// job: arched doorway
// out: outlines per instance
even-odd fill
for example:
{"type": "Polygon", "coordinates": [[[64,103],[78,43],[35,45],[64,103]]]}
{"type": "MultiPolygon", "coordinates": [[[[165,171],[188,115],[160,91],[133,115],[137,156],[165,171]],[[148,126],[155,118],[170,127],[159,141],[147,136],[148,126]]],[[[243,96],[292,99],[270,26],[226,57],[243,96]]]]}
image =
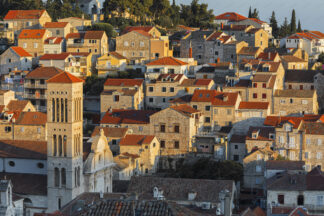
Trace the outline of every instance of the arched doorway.
{"type": "Polygon", "coordinates": [[[25,216],[29,216],[30,214],[30,209],[28,208],[32,207],[32,203],[31,199],[27,198],[26,197],[23,201],[23,215],[25,216]]]}

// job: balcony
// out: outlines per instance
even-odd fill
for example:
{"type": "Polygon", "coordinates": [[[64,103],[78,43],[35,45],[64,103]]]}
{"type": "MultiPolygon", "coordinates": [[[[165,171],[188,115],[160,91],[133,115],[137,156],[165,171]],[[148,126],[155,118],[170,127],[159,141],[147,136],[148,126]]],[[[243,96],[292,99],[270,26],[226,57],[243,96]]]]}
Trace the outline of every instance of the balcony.
{"type": "Polygon", "coordinates": [[[104,65],[98,65],[95,67],[99,70],[108,70],[106,71],[111,70],[119,70],[119,66],[114,66],[108,65],[110,66],[104,65]]]}
{"type": "Polygon", "coordinates": [[[33,94],[29,93],[24,93],[24,98],[29,99],[46,99],[47,98],[46,94],[35,94],[37,93],[33,94]]]}
{"type": "Polygon", "coordinates": [[[46,89],[47,88],[46,84],[34,83],[35,84],[29,83],[24,83],[24,87],[26,88],[41,89],[46,89]]]}

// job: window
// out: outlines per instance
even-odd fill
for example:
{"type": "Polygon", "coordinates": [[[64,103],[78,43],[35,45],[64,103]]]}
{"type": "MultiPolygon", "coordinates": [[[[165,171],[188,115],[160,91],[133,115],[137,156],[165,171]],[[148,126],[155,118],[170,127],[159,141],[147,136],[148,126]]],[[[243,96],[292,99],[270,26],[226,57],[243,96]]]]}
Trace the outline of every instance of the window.
{"type": "Polygon", "coordinates": [[[253,93],[253,98],[257,98],[257,93],[253,93]]]}
{"type": "Polygon", "coordinates": [[[166,98],[162,98],[162,102],[165,103],[166,102],[166,98]]]}
{"type": "Polygon", "coordinates": [[[37,167],[41,169],[45,168],[44,167],[44,164],[42,163],[37,163],[37,167]]]}
{"type": "Polygon", "coordinates": [[[154,91],[154,87],[149,87],[149,92],[153,92],[154,91]]]}
{"type": "Polygon", "coordinates": [[[266,83],[263,83],[262,86],[264,88],[266,88],[266,83]]]}
{"type": "Polygon", "coordinates": [[[257,83],[253,83],[253,87],[256,88],[257,88],[257,83]]]}
{"type": "Polygon", "coordinates": [[[317,144],[320,145],[322,145],[322,139],[318,138],[317,140],[317,144]]]}
{"type": "Polygon", "coordinates": [[[20,131],[23,132],[24,132],[24,127],[21,127],[20,131]]]}
{"type": "Polygon", "coordinates": [[[257,165],[256,168],[256,172],[261,172],[262,170],[261,166],[259,165],[257,165]]]}
{"type": "Polygon", "coordinates": [[[134,47],[135,46],[135,42],[131,42],[131,46],[134,47]]]}
{"type": "Polygon", "coordinates": [[[309,152],[305,152],[305,159],[309,159],[309,152]]]}
{"type": "Polygon", "coordinates": [[[59,174],[60,176],[59,170],[60,169],[56,168],[54,170],[54,185],[55,187],[59,187],[59,181],[60,177],[59,174]]]}
{"type": "Polygon", "coordinates": [[[117,140],[113,139],[112,140],[112,145],[117,145],[117,140]]]}
{"type": "Polygon", "coordinates": [[[174,131],[175,133],[179,133],[180,131],[180,126],[179,125],[175,125],[174,127],[174,131]]]}
{"type": "Polygon", "coordinates": [[[232,53],[231,55],[231,59],[234,59],[234,55],[232,53]]]}
{"type": "Polygon", "coordinates": [[[168,69],[168,73],[170,74],[174,74],[175,72],[175,70],[173,69],[168,69]]]}
{"type": "Polygon", "coordinates": [[[284,195],[278,195],[277,199],[279,204],[284,204],[284,195]]]}
{"type": "Polygon", "coordinates": [[[179,141],[174,141],[174,147],[175,149],[179,149],[179,141]]]}
{"type": "Polygon", "coordinates": [[[160,141],[160,146],[161,148],[165,148],[165,141],[163,140],[160,141]]]}
{"type": "Polygon", "coordinates": [[[9,166],[14,167],[15,166],[15,162],[14,161],[10,161],[8,162],[9,166]]]}
{"type": "Polygon", "coordinates": [[[124,41],[124,46],[126,47],[130,46],[129,45],[128,41],[124,41]]]}
{"type": "Polygon", "coordinates": [[[38,43],[34,43],[34,48],[38,48],[38,43]]]}
{"type": "Polygon", "coordinates": [[[166,92],[166,87],[162,87],[162,92],[166,92]]]}
{"type": "Polygon", "coordinates": [[[210,117],[205,117],[205,123],[210,123],[210,117]]]}
{"type": "Polygon", "coordinates": [[[289,155],[290,160],[295,160],[295,152],[291,151],[290,150],[289,155]]]}
{"type": "Polygon", "coordinates": [[[232,114],[232,110],[231,109],[227,109],[227,115],[231,115],[232,114]]]}
{"type": "Polygon", "coordinates": [[[267,96],[264,92],[262,95],[263,100],[264,99],[268,98],[267,97],[267,96]]]}
{"type": "Polygon", "coordinates": [[[11,63],[11,59],[9,57],[8,62],[9,63],[11,63]]]}
{"type": "Polygon", "coordinates": [[[174,92],[174,87],[170,87],[170,92],[174,92]]]}
{"type": "Polygon", "coordinates": [[[214,109],[214,114],[217,115],[218,113],[218,109],[214,109]]]}
{"type": "Polygon", "coordinates": [[[61,171],[61,185],[64,186],[66,185],[66,173],[65,168],[62,168],[61,171]]]}
{"type": "Polygon", "coordinates": [[[238,145],[234,145],[234,149],[238,149],[238,145]]]}
{"type": "Polygon", "coordinates": [[[23,43],[23,48],[27,48],[27,43],[23,43]]]}
{"type": "Polygon", "coordinates": [[[300,85],[300,90],[303,90],[303,85],[300,85]]]}
{"type": "Polygon", "coordinates": [[[97,53],[97,49],[95,49],[95,53],[97,53]]]}
{"type": "Polygon", "coordinates": [[[292,89],[292,85],[290,84],[289,83],[288,89],[292,89]]]}
{"type": "Polygon", "coordinates": [[[311,139],[310,138],[306,138],[306,144],[311,144],[311,139]]]}
{"type": "Polygon", "coordinates": [[[197,105],[193,105],[193,108],[197,110],[197,105]]]}
{"type": "Polygon", "coordinates": [[[279,136],[279,143],[284,143],[284,137],[283,136],[279,136]]]}
{"type": "Polygon", "coordinates": [[[290,99],[290,103],[292,104],[293,103],[293,99],[290,99]]]}
{"type": "Polygon", "coordinates": [[[149,98],[149,102],[152,103],[154,102],[154,99],[153,98],[149,98]]]}
{"type": "Polygon", "coordinates": [[[165,125],[163,124],[161,125],[160,126],[160,132],[163,132],[164,134],[165,130],[165,125]]]}
{"type": "Polygon", "coordinates": [[[295,148],[295,137],[289,137],[289,148],[295,148]]]}
{"type": "Polygon", "coordinates": [[[262,156],[261,158],[261,154],[257,154],[257,160],[261,160],[262,156]]]}
{"type": "Polygon", "coordinates": [[[144,42],[142,41],[140,41],[140,47],[144,47],[144,42]]]}
{"type": "Polygon", "coordinates": [[[5,129],[6,134],[7,133],[11,132],[11,127],[10,126],[6,126],[5,129]]]}
{"type": "Polygon", "coordinates": [[[239,161],[239,155],[233,155],[233,160],[235,161],[239,161]]]}
{"type": "Polygon", "coordinates": [[[118,102],[119,100],[119,95],[115,95],[114,98],[114,102],[118,102]]]}
{"type": "Polygon", "coordinates": [[[210,111],[210,106],[205,106],[205,110],[208,111],[210,111]]]}
{"type": "Polygon", "coordinates": [[[41,132],[41,128],[39,126],[37,129],[37,133],[40,134],[41,132]]]}
{"type": "Polygon", "coordinates": [[[218,55],[218,51],[215,51],[215,55],[218,55]]]}
{"type": "Polygon", "coordinates": [[[302,100],[302,104],[307,105],[308,104],[308,100],[302,100]]]}
{"type": "Polygon", "coordinates": [[[324,197],[323,195],[318,195],[317,198],[317,205],[322,206],[324,205],[323,199],[324,201],[323,197],[324,197]]]}
{"type": "Polygon", "coordinates": [[[320,159],[318,160],[322,159],[322,153],[321,152],[317,152],[317,156],[316,154],[317,159],[320,159]]]}
{"type": "Polygon", "coordinates": [[[285,104],[285,100],[283,99],[281,99],[280,102],[280,104],[285,104]]]}
{"type": "Polygon", "coordinates": [[[143,131],[143,126],[139,126],[139,131],[143,131]]]}

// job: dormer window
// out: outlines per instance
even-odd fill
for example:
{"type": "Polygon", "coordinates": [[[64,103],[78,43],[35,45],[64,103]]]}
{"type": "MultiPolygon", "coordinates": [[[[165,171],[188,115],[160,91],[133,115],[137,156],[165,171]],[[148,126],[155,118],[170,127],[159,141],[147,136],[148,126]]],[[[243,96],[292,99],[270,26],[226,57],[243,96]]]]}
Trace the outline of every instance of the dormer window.
{"type": "Polygon", "coordinates": [[[274,140],[275,138],[275,134],[271,133],[269,133],[269,139],[270,139],[274,140]]]}
{"type": "Polygon", "coordinates": [[[249,72],[251,71],[252,67],[250,64],[246,64],[244,67],[244,71],[249,72]]]}
{"type": "Polygon", "coordinates": [[[286,126],[285,124],[285,131],[289,132],[290,130],[291,132],[291,125],[287,124],[286,126]]]}
{"type": "Polygon", "coordinates": [[[252,133],[252,137],[253,139],[257,139],[259,134],[259,131],[253,131],[252,133]]]}
{"type": "Polygon", "coordinates": [[[269,72],[270,68],[270,66],[268,65],[263,65],[262,71],[267,72],[269,72]]]}

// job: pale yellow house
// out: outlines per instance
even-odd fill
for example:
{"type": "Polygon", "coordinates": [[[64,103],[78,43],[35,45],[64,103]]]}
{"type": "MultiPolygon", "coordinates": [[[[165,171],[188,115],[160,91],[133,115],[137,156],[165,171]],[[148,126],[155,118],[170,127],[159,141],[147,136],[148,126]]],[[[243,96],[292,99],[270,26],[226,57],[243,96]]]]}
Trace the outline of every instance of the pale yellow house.
{"type": "Polygon", "coordinates": [[[18,40],[18,46],[23,48],[24,49],[34,57],[38,57],[43,55],[44,53],[44,46],[45,40],[49,37],[51,37],[51,32],[45,29],[23,29],[19,35],[18,40]]]}
{"type": "Polygon", "coordinates": [[[69,22],[46,22],[44,26],[44,28],[51,32],[53,37],[61,37],[65,38],[67,34],[69,34],[71,31],[72,26],[71,25],[69,22]]]}
{"type": "Polygon", "coordinates": [[[81,18],[77,17],[69,17],[67,18],[59,19],[58,22],[66,22],[70,23],[71,26],[75,29],[80,30],[84,30],[88,27],[91,27],[92,23],[92,21],[87,19],[84,19],[84,17],[81,18]]]}
{"type": "Polygon", "coordinates": [[[109,74],[114,73],[115,73],[118,71],[123,71],[125,70],[127,65],[127,61],[126,57],[123,56],[116,52],[110,52],[107,54],[105,54],[98,58],[96,67],[98,71],[98,76],[100,77],[104,77],[109,74]]]}

